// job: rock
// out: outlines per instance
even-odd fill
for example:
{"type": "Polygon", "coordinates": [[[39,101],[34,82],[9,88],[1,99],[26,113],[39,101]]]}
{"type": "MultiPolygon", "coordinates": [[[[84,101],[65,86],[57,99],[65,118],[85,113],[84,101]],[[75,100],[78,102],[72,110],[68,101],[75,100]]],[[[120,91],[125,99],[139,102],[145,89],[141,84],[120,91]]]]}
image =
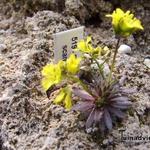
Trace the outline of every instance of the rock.
{"type": "Polygon", "coordinates": [[[0,44],[0,53],[4,53],[7,48],[8,47],[4,44],[0,44]]]}
{"type": "Polygon", "coordinates": [[[131,47],[125,44],[122,44],[118,49],[119,54],[120,53],[127,54],[131,54],[131,47]]]}
{"type": "Polygon", "coordinates": [[[103,139],[103,144],[106,145],[108,145],[109,141],[110,140],[106,139],[104,141],[103,139]]]}
{"type": "MultiPolygon", "coordinates": [[[[120,78],[124,69],[127,71],[127,82],[124,84],[128,87],[137,87],[138,91],[133,95],[133,111],[129,111],[128,116],[124,121],[124,122],[115,127],[109,135],[113,137],[108,139],[108,135],[103,136],[96,131],[98,129],[89,130],[89,135],[85,131],[85,122],[84,118],[80,118],[78,113],[72,112],[66,112],[63,107],[54,105],[51,103],[53,98],[55,97],[54,92],[49,100],[43,91],[41,95],[41,69],[47,62],[51,62],[53,49],[53,45],[52,34],[56,32],[62,31],[80,26],[78,19],[86,22],[86,29],[88,28],[88,34],[93,36],[94,46],[101,44],[106,45],[112,48],[115,43],[115,39],[112,38],[112,29],[109,30],[111,20],[105,17],[105,13],[111,13],[114,6],[120,6],[117,4],[111,7],[107,4],[114,1],[109,2],[104,0],[76,0],[39,0],[29,1],[23,0],[19,2],[16,0],[11,0],[11,4],[5,1],[5,4],[0,3],[1,10],[0,13],[0,44],[6,44],[7,48],[3,52],[8,54],[2,55],[0,54],[0,107],[0,149],[4,150],[27,149],[37,150],[56,149],[75,150],[92,149],[96,150],[103,149],[114,149],[118,150],[131,148],[132,149],[149,149],[150,143],[146,141],[142,141],[142,143],[135,143],[131,141],[131,146],[127,143],[123,143],[120,139],[121,133],[119,133],[118,128],[126,128],[126,133],[131,133],[136,136],[140,134],[149,132],[149,123],[148,119],[150,115],[147,109],[149,107],[149,77],[147,69],[143,62],[143,58],[140,53],[139,59],[136,55],[130,56],[121,54],[117,56],[116,63],[122,63],[115,72],[120,78]],[[15,13],[17,13],[22,22],[16,20],[15,13]],[[21,13],[25,13],[24,12],[29,14],[21,19],[21,13]],[[45,5],[41,5],[41,1],[45,2],[45,5]],[[6,18],[1,13],[6,14],[6,18]],[[8,18],[12,16],[13,20],[8,18]],[[133,112],[138,112],[134,114],[133,112]]],[[[141,49],[149,51],[150,47],[148,42],[149,32],[148,26],[145,25],[147,34],[139,32],[139,36],[134,35],[132,40],[123,42],[128,44],[132,47],[132,51],[135,49],[139,50],[136,45],[144,45],[141,49]],[[134,38],[137,39],[135,45],[133,42],[134,38]],[[144,40],[145,44],[140,44],[144,40]],[[139,37],[140,39],[135,38],[139,37]]],[[[142,13],[140,9],[137,13],[141,15],[144,11],[144,18],[149,26],[148,20],[149,14],[148,5],[143,10],[142,13]]],[[[142,6],[146,3],[141,0],[142,6]]],[[[125,5],[121,4],[122,8],[125,8],[125,5]]],[[[129,4],[127,3],[126,7],[128,8],[129,4]]],[[[135,2],[133,2],[135,7],[135,2]]],[[[142,19],[140,20],[144,23],[142,19]]]]}
{"type": "MultiPolygon", "coordinates": [[[[10,10],[9,13],[11,15],[15,13],[13,12],[17,12],[19,15],[19,17],[24,15],[31,16],[39,10],[51,10],[60,13],[64,13],[68,16],[74,16],[80,20],[80,21],[84,22],[89,19],[90,19],[96,15],[97,19],[101,19],[100,18],[105,16],[106,12],[109,13],[111,13],[113,9],[113,8],[112,4],[108,1],[102,0],[93,0],[95,1],[90,0],[87,4],[87,0],[38,0],[30,1],[22,0],[22,1],[18,3],[16,0],[8,2],[3,2],[4,0],[2,2],[3,5],[9,5],[7,6],[8,8],[4,11],[10,10]]],[[[0,24],[3,28],[4,29],[5,29],[9,28],[9,24],[7,22],[2,24],[0,24]]],[[[1,30],[1,26],[0,28],[1,30]]]]}
{"type": "Polygon", "coordinates": [[[146,57],[144,61],[144,63],[149,69],[150,67],[150,57],[146,57]]]}

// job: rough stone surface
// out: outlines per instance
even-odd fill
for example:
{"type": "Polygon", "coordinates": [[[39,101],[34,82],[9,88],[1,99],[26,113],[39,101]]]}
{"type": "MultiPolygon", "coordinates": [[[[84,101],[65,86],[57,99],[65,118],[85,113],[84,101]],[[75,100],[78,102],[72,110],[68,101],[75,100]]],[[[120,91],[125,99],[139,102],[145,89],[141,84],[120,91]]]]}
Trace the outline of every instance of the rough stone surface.
{"type": "MultiPolygon", "coordinates": [[[[111,29],[109,30],[110,24],[105,22],[102,17],[103,22],[94,22],[92,17],[96,15],[96,17],[100,10],[100,16],[111,11],[112,7],[110,6],[118,6],[118,1],[112,3],[104,7],[109,2],[95,0],[88,3],[81,1],[66,0],[59,8],[57,12],[62,12],[62,14],[47,10],[48,11],[43,11],[43,5],[41,5],[41,1],[19,1],[9,1],[19,5],[11,5],[5,0],[5,4],[0,3],[1,8],[0,13],[0,43],[7,45],[7,51],[0,55],[0,139],[0,149],[3,150],[73,150],[90,150],[109,149],[124,150],[131,149],[135,150],[140,149],[150,149],[150,142],[141,141],[139,142],[131,142],[129,143],[125,141],[121,142],[121,135],[120,130],[125,129],[125,135],[141,135],[146,136],[150,131],[150,74],[149,70],[143,63],[145,55],[145,51],[139,52],[138,43],[143,42],[143,46],[147,50],[150,46],[148,41],[149,37],[149,24],[146,26],[147,32],[143,33],[141,38],[137,38],[138,34],[135,35],[126,40],[121,41],[121,43],[128,43],[136,53],[130,56],[126,55],[118,55],[116,65],[116,73],[118,77],[125,76],[125,86],[136,89],[136,91],[131,97],[133,104],[133,109],[130,110],[127,116],[122,122],[117,124],[110,133],[103,136],[98,133],[94,133],[93,135],[87,134],[84,127],[85,122],[80,120],[77,113],[71,112],[66,112],[62,107],[53,105],[47,97],[40,84],[41,75],[40,72],[42,67],[48,62],[52,60],[53,56],[52,45],[53,47],[52,35],[53,33],[80,26],[81,17],[87,26],[86,30],[88,34],[92,34],[94,40],[94,44],[106,45],[113,50],[116,42],[111,29]],[[31,7],[29,10],[29,3],[35,4],[32,10],[35,14],[31,13],[31,7]],[[19,10],[23,13],[24,10],[28,15],[23,17],[21,15],[19,10]],[[63,5],[67,5],[67,8],[63,10],[63,5]],[[82,5],[78,8],[76,4],[82,5]],[[82,7],[81,12],[77,11],[82,7]],[[27,7],[20,7],[24,6],[25,2],[27,7]],[[78,21],[75,17],[76,17],[80,20],[78,21]]],[[[137,7],[139,13],[136,15],[142,15],[142,18],[149,16],[149,9],[148,4],[144,3],[139,3],[132,7],[134,3],[130,6],[137,12],[137,7]]],[[[59,1],[42,0],[42,4],[45,3],[47,7],[44,8],[54,10],[56,3],[58,7],[59,1]]],[[[144,19],[145,26],[149,20],[144,19]]],[[[125,2],[124,7],[127,6],[125,2]]]]}
{"type": "Polygon", "coordinates": [[[145,53],[149,53],[150,47],[150,25],[149,27],[150,22],[149,17],[150,19],[150,5],[149,0],[141,0],[137,2],[128,0],[121,2],[121,4],[119,0],[113,0],[109,1],[103,0],[53,0],[24,0],[18,1],[20,0],[1,0],[0,6],[3,13],[8,16],[6,17],[11,17],[10,19],[3,21],[3,28],[1,29],[8,29],[9,27],[8,22],[16,22],[17,17],[18,18],[22,18],[26,16],[33,16],[35,12],[37,12],[41,10],[50,10],[56,12],[62,13],[63,15],[72,16],[76,17],[81,23],[87,26],[96,26],[104,28],[108,30],[111,27],[110,22],[105,16],[107,14],[112,12],[115,8],[120,7],[125,10],[130,10],[135,13],[135,16],[142,20],[142,23],[144,27],[144,31],[137,32],[137,33],[133,35],[134,41],[138,46],[138,51],[144,51],[145,53]],[[15,16],[13,20],[11,16],[15,16]],[[4,5],[5,7],[2,6],[4,5]]]}
{"type": "Polygon", "coordinates": [[[63,12],[63,13],[68,15],[77,17],[79,19],[83,22],[95,15],[97,16],[97,18],[98,20],[100,16],[104,15],[105,12],[111,12],[112,10],[112,5],[110,2],[106,2],[105,0],[66,0],[36,0],[28,1],[24,0],[20,1],[16,0],[12,0],[6,1],[8,0],[2,0],[2,2],[7,6],[4,8],[4,12],[11,16],[12,11],[13,13],[20,12],[21,14],[28,15],[33,15],[35,11],[36,12],[40,10],[51,10],[57,12],[63,12]],[[10,11],[8,13],[7,10],[9,7],[10,11]]]}

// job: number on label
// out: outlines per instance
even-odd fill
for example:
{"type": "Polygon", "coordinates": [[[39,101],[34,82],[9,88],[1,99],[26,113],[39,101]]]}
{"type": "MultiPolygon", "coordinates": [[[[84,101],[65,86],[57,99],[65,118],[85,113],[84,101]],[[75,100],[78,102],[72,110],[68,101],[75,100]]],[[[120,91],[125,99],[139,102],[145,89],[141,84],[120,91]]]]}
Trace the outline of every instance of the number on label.
{"type": "Polygon", "coordinates": [[[77,47],[77,43],[78,37],[72,37],[72,44],[71,48],[74,49],[78,48],[77,47]]]}

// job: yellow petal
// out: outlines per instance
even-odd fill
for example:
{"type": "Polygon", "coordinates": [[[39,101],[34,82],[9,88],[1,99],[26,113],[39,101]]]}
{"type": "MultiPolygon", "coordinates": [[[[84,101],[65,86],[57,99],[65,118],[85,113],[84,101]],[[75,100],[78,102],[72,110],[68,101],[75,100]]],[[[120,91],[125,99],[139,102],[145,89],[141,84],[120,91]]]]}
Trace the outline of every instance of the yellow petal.
{"type": "Polygon", "coordinates": [[[133,24],[133,26],[137,29],[144,30],[143,26],[141,24],[140,20],[136,19],[133,24]]]}
{"type": "Polygon", "coordinates": [[[84,52],[85,50],[86,52],[86,44],[84,40],[81,40],[77,45],[77,47],[79,50],[84,52]]]}
{"type": "Polygon", "coordinates": [[[88,36],[86,40],[86,44],[89,44],[90,43],[92,39],[91,36],[88,36]]]}
{"type": "Polygon", "coordinates": [[[72,74],[76,74],[79,70],[79,66],[81,59],[82,58],[75,58],[77,57],[73,54],[71,54],[69,58],[68,58],[66,63],[67,65],[67,71],[72,74]]]}
{"type": "Polygon", "coordinates": [[[94,53],[94,47],[90,44],[88,44],[87,47],[87,53],[92,53],[90,54],[94,53]]]}
{"type": "Polygon", "coordinates": [[[54,81],[55,79],[55,83],[59,83],[60,82],[62,77],[62,72],[61,67],[58,63],[58,65],[56,65],[54,72],[54,74],[53,74],[55,78],[54,81]]]}
{"type": "Polygon", "coordinates": [[[61,60],[58,62],[58,67],[62,69],[66,68],[65,67],[65,61],[61,60]]]}
{"type": "Polygon", "coordinates": [[[103,49],[99,46],[94,49],[95,53],[100,53],[102,50],[103,49]]]}
{"type": "Polygon", "coordinates": [[[90,43],[91,41],[91,37],[89,36],[85,39],[87,40],[81,40],[77,45],[77,49],[82,52],[87,53],[91,52],[92,49],[90,48],[92,47],[90,43]]]}
{"type": "Polygon", "coordinates": [[[107,56],[108,55],[110,51],[108,47],[106,46],[101,50],[101,54],[102,56],[106,55],[107,56]]]}
{"type": "Polygon", "coordinates": [[[65,95],[64,89],[62,89],[53,102],[56,104],[60,104],[64,99],[66,94],[65,95]]]}
{"type": "Polygon", "coordinates": [[[72,106],[72,102],[71,93],[69,91],[66,96],[64,101],[65,107],[67,110],[70,110],[72,106]]]}
{"type": "Polygon", "coordinates": [[[42,86],[45,91],[47,91],[53,84],[53,82],[47,78],[43,78],[42,81],[42,86]]]}
{"type": "Polygon", "coordinates": [[[41,72],[43,76],[42,83],[42,87],[43,85],[44,90],[48,90],[51,86],[60,82],[62,78],[62,74],[61,67],[59,64],[47,64],[44,68],[43,66],[42,72],[41,72]]]}
{"type": "Polygon", "coordinates": [[[51,71],[52,73],[54,69],[54,65],[52,64],[47,64],[47,65],[43,67],[42,71],[42,75],[45,76],[49,75],[50,73],[51,75],[51,71]]]}
{"type": "Polygon", "coordinates": [[[121,19],[124,15],[124,12],[119,8],[117,8],[116,11],[113,12],[112,17],[113,18],[112,22],[113,26],[114,24],[115,30],[119,30],[117,29],[118,27],[118,25],[121,19]]]}

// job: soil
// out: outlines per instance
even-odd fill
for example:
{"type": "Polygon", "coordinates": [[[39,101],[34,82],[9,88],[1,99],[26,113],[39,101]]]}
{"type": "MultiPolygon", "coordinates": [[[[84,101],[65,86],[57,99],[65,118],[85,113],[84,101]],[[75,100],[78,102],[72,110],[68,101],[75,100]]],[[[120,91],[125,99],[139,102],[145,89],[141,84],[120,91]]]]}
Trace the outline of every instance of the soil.
{"type": "Polygon", "coordinates": [[[150,56],[150,5],[149,0],[142,0],[138,3],[134,1],[128,1],[121,2],[118,0],[88,0],[88,4],[86,0],[31,0],[23,1],[15,0],[1,0],[0,5],[0,92],[0,149],[3,150],[93,150],[99,150],[103,149],[110,150],[126,150],[130,149],[137,150],[150,150],[150,140],[139,140],[138,142],[133,140],[127,140],[121,141],[121,130],[124,130],[124,137],[134,136],[150,137],[150,69],[144,65],[144,58],[150,56]],[[91,34],[93,38],[94,44],[106,45],[110,48],[114,48],[116,41],[114,38],[110,20],[104,16],[117,7],[132,10],[144,25],[145,30],[137,33],[132,36],[127,40],[123,39],[121,43],[130,45],[132,49],[132,54],[128,55],[124,54],[118,54],[116,68],[116,74],[120,77],[125,74],[125,86],[136,89],[136,92],[130,96],[133,103],[132,109],[128,113],[126,118],[121,122],[115,125],[112,131],[106,135],[94,134],[87,134],[85,128],[85,122],[80,119],[77,113],[73,112],[67,112],[63,107],[54,105],[47,97],[40,84],[42,67],[47,63],[52,61],[53,57],[53,43],[52,34],[58,32],[84,25],[86,29],[87,34],[91,34]]]}

